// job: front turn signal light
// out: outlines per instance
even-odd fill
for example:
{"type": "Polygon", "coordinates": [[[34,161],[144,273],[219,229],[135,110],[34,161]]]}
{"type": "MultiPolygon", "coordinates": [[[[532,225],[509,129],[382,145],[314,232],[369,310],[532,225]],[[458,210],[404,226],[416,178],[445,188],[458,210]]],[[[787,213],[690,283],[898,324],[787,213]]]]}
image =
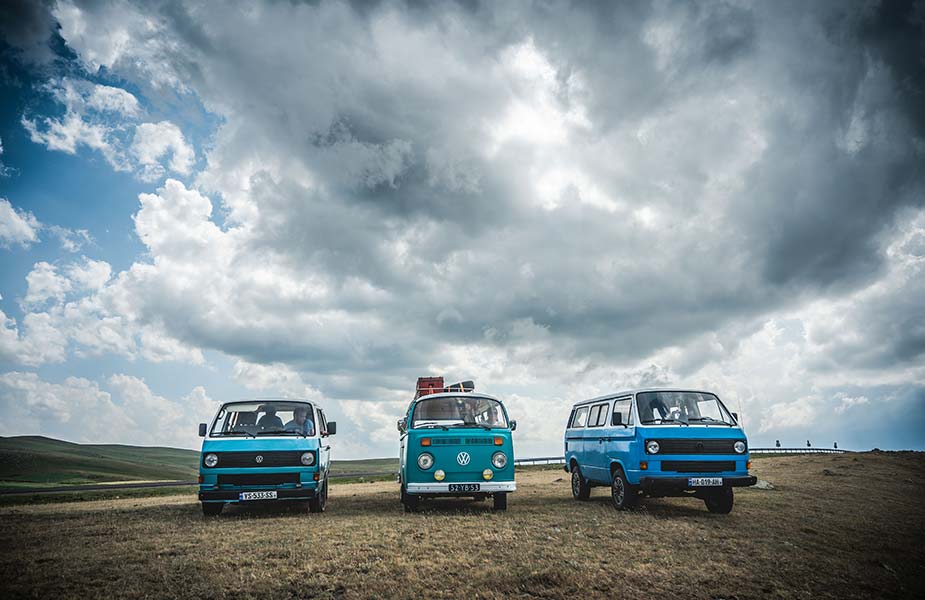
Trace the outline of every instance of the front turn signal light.
{"type": "Polygon", "coordinates": [[[491,480],[493,477],[493,471],[490,469],[485,469],[482,474],[484,479],[487,480],[491,480]]]}
{"type": "Polygon", "coordinates": [[[746,463],[746,470],[750,470],[751,466],[751,462],[749,459],[746,463]]]}
{"type": "Polygon", "coordinates": [[[443,481],[445,478],[445,472],[439,469],[434,472],[434,476],[435,480],[439,481],[443,481]]]}
{"type": "Polygon", "coordinates": [[[431,446],[431,439],[429,438],[421,438],[421,446],[431,446]]]}
{"type": "Polygon", "coordinates": [[[640,470],[646,470],[648,469],[648,465],[647,461],[641,461],[640,464],[640,470]]]}
{"type": "Polygon", "coordinates": [[[504,441],[504,438],[500,437],[495,437],[494,440],[494,445],[499,446],[503,445],[504,441]]]}

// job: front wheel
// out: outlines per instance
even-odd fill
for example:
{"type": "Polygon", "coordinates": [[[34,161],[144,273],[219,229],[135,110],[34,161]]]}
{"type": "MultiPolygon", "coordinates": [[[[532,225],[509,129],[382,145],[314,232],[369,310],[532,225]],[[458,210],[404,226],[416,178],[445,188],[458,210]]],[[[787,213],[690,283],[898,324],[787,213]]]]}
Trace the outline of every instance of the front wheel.
{"type": "Polygon", "coordinates": [[[326,477],[324,481],[313,498],[309,500],[309,511],[312,513],[319,513],[324,512],[328,493],[328,481],[326,477]]]}
{"type": "Polygon", "coordinates": [[[506,511],[507,507],[507,493],[493,493],[493,510],[498,511],[506,511]]]}
{"type": "Polygon", "coordinates": [[[587,500],[590,496],[590,483],[585,480],[581,473],[579,466],[576,463],[571,470],[571,486],[573,497],[579,500],[587,500]]]}
{"type": "Polygon", "coordinates": [[[419,504],[419,497],[415,495],[408,494],[402,486],[401,495],[401,501],[403,505],[405,512],[410,513],[416,512],[418,508],[419,504]]]}
{"type": "Polygon", "coordinates": [[[635,507],[638,502],[639,496],[638,491],[635,486],[631,485],[626,478],[625,474],[621,468],[618,467],[614,469],[612,476],[611,493],[612,503],[617,510],[626,510],[635,507]]]}
{"type": "Polygon", "coordinates": [[[217,516],[221,514],[224,504],[220,502],[202,502],[202,511],[204,516],[217,516]]]}
{"type": "Polygon", "coordinates": [[[720,490],[712,493],[704,497],[704,501],[709,512],[717,514],[729,514],[732,510],[734,502],[734,495],[732,487],[724,487],[720,490]]]}

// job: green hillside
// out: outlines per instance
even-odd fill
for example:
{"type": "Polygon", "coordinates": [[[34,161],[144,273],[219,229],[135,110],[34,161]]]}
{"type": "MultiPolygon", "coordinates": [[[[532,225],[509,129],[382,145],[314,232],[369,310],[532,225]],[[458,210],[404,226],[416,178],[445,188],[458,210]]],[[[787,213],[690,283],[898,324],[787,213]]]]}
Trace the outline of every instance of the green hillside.
{"type": "MultiPolygon", "coordinates": [[[[191,480],[198,476],[199,451],[160,447],[145,447],[109,444],[101,445],[78,444],[37,436],[19,436],[15,437],[0,437],[0,487],[24,486],[29,487],[70,485],[124,481],[191,480]]],[[[343,473],[397,472],[397,459],[368,459],[369,460],[334,461],[331,471],[343,473]]]]}

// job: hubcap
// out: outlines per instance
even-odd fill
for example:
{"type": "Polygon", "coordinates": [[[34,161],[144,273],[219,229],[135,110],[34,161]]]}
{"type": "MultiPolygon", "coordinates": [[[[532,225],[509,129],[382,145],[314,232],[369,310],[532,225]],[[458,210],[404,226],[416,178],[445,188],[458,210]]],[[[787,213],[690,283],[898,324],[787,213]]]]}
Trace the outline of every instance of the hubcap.
{"type": "Polygon", "coordinates": [[[573,495],[578,496],[580,493],[580,476],[576,469],[575,471],[572,472],[572,487],[573,495]]]}
{"type": "Polygon", "coordinates": [[[612,483],[612,495],[614,500],[616,504],[621,505],[623,504],[625,492],[623,481],[618,477],[615,476],[612,483]]]}

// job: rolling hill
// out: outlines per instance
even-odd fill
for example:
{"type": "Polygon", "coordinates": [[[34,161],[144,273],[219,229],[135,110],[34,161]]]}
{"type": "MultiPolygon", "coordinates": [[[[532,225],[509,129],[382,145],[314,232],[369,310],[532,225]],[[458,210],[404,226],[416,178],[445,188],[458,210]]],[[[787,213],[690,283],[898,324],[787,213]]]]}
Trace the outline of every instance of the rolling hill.
{"type": "MultiPolygon", "coordinates": [[[[18,436],[14,437],[0,437],[0,487],[73,485],[122,481],[192,480],[198,476],[199,452],[194,450],[110,444],[79,444],[38,436],[18,436]]],[[[357,472],[393,472],[397,470],[397,459],[370,459],[350,461],[333,461],[332,470],[340,473],[357,472]]]]}

